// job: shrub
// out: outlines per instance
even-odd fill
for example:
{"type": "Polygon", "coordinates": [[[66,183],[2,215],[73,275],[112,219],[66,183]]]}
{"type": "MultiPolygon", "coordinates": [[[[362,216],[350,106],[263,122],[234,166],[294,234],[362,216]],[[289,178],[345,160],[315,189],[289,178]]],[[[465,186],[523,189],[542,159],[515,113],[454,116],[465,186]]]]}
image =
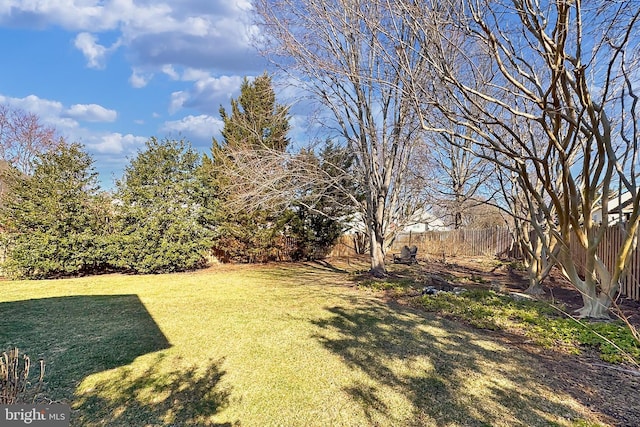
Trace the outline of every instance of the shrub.
{"type": "Polygon", "coordinates": [[[91,273],[107,269],[107,260],[99,250],[103,245],[109,222],[106,198],[100,194],[92,159],[79,144],[67,145],[61,142],[57,149],[38,156],[34,162],[33,175],[27,176],[14,169],[7,169],[0,178],[4,180],[7,189],[0,204],[0,220],[7,249],[7,262],[3,265],[4,273],[16,278],[44,278],[91,273]]]}
{"type": "Polygon", "coordinates": [[[200,165],[200,157],[186,141],[151,139],[146,144],[146,149],[138,154],[125,169],[123,179],[117,182],[115,225],[114,247],[112,264],[119,268],[139,273],[160,273],[189,270],[200,267],[205,263],[210,244],[211,231],[206,223],[209,210],[203,198],[203,186],[197,171],[200,165]]]}
{"type": "MultiPolygon", "coordinates": [[[[26,403],[27,390],[29,383],[30,358],[26,355],[19,356],[19,351],[17,347],[7,352],[3,352],[0,358],[0,404],[5,405],[9,405],[19,403],[26,403]]],[[[40,360],[40,375],[36,387],[39,387],[42,383],[44,372],[44,361],[40,360]]]]}

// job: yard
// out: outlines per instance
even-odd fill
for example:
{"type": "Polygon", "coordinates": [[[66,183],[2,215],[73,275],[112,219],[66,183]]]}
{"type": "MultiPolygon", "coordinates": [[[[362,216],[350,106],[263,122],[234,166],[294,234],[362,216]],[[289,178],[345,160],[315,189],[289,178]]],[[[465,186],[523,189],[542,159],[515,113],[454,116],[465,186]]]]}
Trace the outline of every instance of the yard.
{"type": "MultiPolygon", "coordinates": [[[[0,349],[16,345],[34,359],[44,357],[47,365],[45,394],[38,398],[71,403],[73,426],[141,426],[145,425],[204,426],[563,426],[638,425],[640,416],[634,406],[640,378],[629,371],[591,358],[543,349],[514,334],[475,328],[428,312],[406,301],[407,296],[358,285],[359,262],[254,265],[250,266],[223,265],[192,273],[145,276],[109,275],[50,281],[3,282],[0,297],[0,349]]],[[[424,266],[398,267],[398,278],[408,269],[419,274],[424,266]]]]}

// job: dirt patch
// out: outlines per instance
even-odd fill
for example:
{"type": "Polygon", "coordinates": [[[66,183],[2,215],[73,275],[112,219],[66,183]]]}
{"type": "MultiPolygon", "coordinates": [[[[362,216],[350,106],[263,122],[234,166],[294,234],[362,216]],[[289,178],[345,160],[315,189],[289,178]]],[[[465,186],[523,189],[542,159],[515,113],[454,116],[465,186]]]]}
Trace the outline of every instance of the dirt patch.
{"type": "MultiPolygon", "coordinates": [[[[498,333],[494,336],[504,344],[518,347],[530,353],[540,361],[541,376],[550,385],[569,394],[601,416],[611,425],[628,427],[640,425],[640,406],[637,401],[640,390],[640,372],[636,367],[608,364],[589,352],[578,355],[565,354],[533,345],[524,338],[505,333],[498,333]]],[[[468,288],[476,286],[485,288],[500,287],[503,291],[523,292],[528,285],[525,273],[504,264],[487,258],[449,258],[447,262],[437,261],[424,261],[417,267],[426,273],[449,277],[453,276],[468,288]]],[[[582,307],[582,299],[580,295],[557,270],[545,282],[545,294],[542,298],[563,304],[569,313],[582,307]]],[[[619,310],[632,324],[640,329],[640,302],[621,298],[617,303],[619,310]]]]}
{"type": "MultiPolygon", "coordinates": [[[[510,264],[487,258],[467,257],[450,258],[445,262],[423,262],[421,266],[430,274],[453,275],[460,279],[467,279],[468,284],[475,284],[479,286],[490,287],[497,284],[506,291],[523,292],[528,286],[526,272],[513,268],[510,264]]],[[[541,298],[551,302],[558,302],[563,304],[569,314],[573,314],[577,310],[581,308],[583,303],[582,298],[573,286],[564,278],[559,270],[554,269],[546,280],[543,286],[545,293],[541,298]]],[[[615,304],[618,313],[622,315],[635,327],[640,329],[640,302],[620,297],[615,304]]]]}

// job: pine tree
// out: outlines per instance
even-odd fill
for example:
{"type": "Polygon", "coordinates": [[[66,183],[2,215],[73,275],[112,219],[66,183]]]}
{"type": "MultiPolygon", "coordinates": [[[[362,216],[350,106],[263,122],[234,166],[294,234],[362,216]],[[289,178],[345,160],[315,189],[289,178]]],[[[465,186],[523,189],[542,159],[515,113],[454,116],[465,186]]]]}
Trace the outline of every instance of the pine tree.
{"type": "Polygon", "coordinates": [[[210,230],[206,224],[206,219],[209,215],[204,199],[201,176],[198,172],[201,164],[200,157],[186,141],[164,140],[160,141],[152,137],[146,144],[146,149],[138,154],[125,169],[124,176],[117,184],[117,196],[118,258],[115,263],[118,267],[140,273],[155,273],[181,271],[198,267],[204,263],[210,244],[210,230]]]}
{"type": "Polygon", "coordinates": [[[215,231],[214,248],[225,257],[238,261],[248,261],[265,260],[273,256],[278,251],[281,240],[282,228],[279,219],[281,212],[264,209],[257,209],[239,212],[230,207],[227,192],[233,180],[233,150],[238,148],[259,150],[266,149],[285,151],[290,143],[287,135],[289,128],[289,115],[287,107],[277,104],[270,76],[266,73],[250,81],[245,78],[238,99],[231,101],[231,110],[230,114],[221,106],[220,115],[224,123],[222,142],[214,139],[210,159],[206,158],[203,163],[210,191],[214,193],[217,199],[215,219],[215,231]]]}
{"type": "Polygon", "coordinates": [[[287,107],[276,104],[275,93],[273,89],[271,77],[266,73],[250,81],[245,77],[241,87],[240,96],[235,100],[231,100],[231,115],[228,115],[224,108],[220,107],[220,115],[224,124],[222,134],[224,141],[219,143],[214,138],[214,145],[220,145],[223,149],[225,145],[274,149],[282,151],[286,150],[290,142],[287,136],[289,129],[289,113],[287,107]]]}
{"type": "Polygon", "coordinates": [[[33,163],[33,174],[29,176],[11,167],[2,172],[5,186],[0,213],[0,222],[8,250],[8,259],[4,266],[5,271],[14,277],[41,278],[90,273],[108,268],[108,218],[105,214],[107,203],[99,193],[97,174],[93,168],[93,159],[77,144],[68,145],[61,141],[57,149],[37,155],[33,163]]]}

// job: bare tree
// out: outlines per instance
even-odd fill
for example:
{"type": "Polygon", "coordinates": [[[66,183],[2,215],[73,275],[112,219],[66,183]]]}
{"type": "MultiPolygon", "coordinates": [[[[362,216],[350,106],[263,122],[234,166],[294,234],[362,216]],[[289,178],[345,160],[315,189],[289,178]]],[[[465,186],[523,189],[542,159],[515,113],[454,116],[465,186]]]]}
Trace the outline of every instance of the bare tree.
{"type": "Polygon", "coordinates": [[[415,98],[425,109],[438,108],[453,125],[448,127],[433,126],[428,120],[423,120],[424,128],[472,141],[475,148],[498,153],[494,159],[500,167],[513,173],[526,195],[530,218],[540,218],[540,222],[531,221],[532,226],[548,228],[548,235],[557,241],[557,259],[564,274],[582,294],[584,306],[579,312],[582,316],[606,318],[611,302],[615,299],[636,243],[639,218],[638,167],[639,128],[637,83],[640,56],[638,30],[640,11],[636,1],[628,0],[613,2],[562,0],[528,1],[454,0],[444,9],[442,2],[430,3],[407,0],[395,2],[396,17],[412,27],[415,37],[422,37],[421,42],[403,47],[421,55],[429,63],[430,79],[442,86],[454,103],[440,104],[425,79],[414,79],[415,98]],[[608,205],[617,182],[631,195],[632,212],[624,227],[625,237],[619,246],[614,264],[607,267],[598,253],[607,225],[608,205]],[[585,266],[578,265],[572,256],[571,244],[581,246],[587,254],[585,266]],[[602,228],[591,217],[596,209],[602,211],[602,228]],[[473,132],[458,132],[460,128],[471,128],[473,132]],[[519,128],[525,122],[526,132],[519,128]]]}
{"type": "Polygon", "coordinates": [[[446,218],[449,225],[456,229],[469,225],[471,212],[485,203],[487,199],[491,199],[491,191],[487,183],[493,174],[493,165],[481,156],[476,155],[473,151],[469,140],[452,141],[453,136],[443,135],[436,140],[434,153],[432,156],[440,172],[432,184],[434,191],[434,204],[439,207],[442,217],[446,218]]]}
{"type": "Polygon", "coordinates": [[[6,161],[12,166],[26,174],[30,174],[32,167],[31,162],[37,154],[46,152],[57,146],[60,142],[54,140],[55,132],[53,128],[43,125],[37,115],[15,108],[5,105],[0,105],[0,159],[6,161]]]}
{"type": "MultiPolygon", "coordinates": [[[[318,162],[318,158],[307,150],[296,153],[283,152],[270,149],[266,147],[259,148],[242,146],[227,146],[228,157],[233,166],[225,169],[226,179],[225,188],[221,189],[228,201],[229,208],[236,212],[243,212],[264,209],[276,210],[290,207],[295,203],[301,204],[312,211],[322,198],[326,203],[355,206],[359,204],[358,193],[354,192],[352,183],[355,178],[351,169],[346,170],[339,164],[330,164],[333,170],[330,172],[318,162]]],[[[326,212],[316,211],[322,215],[326,212]]]]}
{"type": "MultiPolygon", "coordinates": [[[[541,210],[537,208],[533,198],[529,197],[527,190],[527,185],[523,185],[521,180],[522,176],[510,170],[505,170],[496,167],[495,172],[501,201],[500,204],[511,218],[509,222],[515,242],[520,250],[523,257],[523,261],[528,273],[529,285],[526,292],[530,294],[539,295],[544,293],[543,282],[548,276],[555,264],[559,249],[558,241],[546,225],[545,217],[541,210]]],[[[553,211],[553,205],[547,197],[545,201],[548,210],[553,211]]],[[[540,181],[533,183],[538,192],[543,191],[540,181]]],[[[530,178],[535,179],[535,174],[529,174],[530,178]]]]}
{"type": "MultiPolygon", "coordinates": [[[[420,139],[422,131],[416,115],[413,99],[404,87],[412,72],[417,72],[423,62],[419,55],[409,71],[399,67],[400,55],[406,56],[397,43],[392,43],[385,33],[386,26],[396,26],[384,1],[325,0],[260,0],[255,3],[264,37],[262,46],[275,62],[305,85],[330,113],[332,120],[324,123],[342,137],[355,154],[364,198],[360,203],[371,243],[371,272],[379,276],[385,273],[385,254],[390,236],[396,229],[391,224],[402,222],[401,216],[413,213],[414,192],[408,179],[409,164],[414,147],[420,139]]],[[[398,34],[403,43],[412,43],[410,32],[395,27],[394,33],[398,34]]]]}

